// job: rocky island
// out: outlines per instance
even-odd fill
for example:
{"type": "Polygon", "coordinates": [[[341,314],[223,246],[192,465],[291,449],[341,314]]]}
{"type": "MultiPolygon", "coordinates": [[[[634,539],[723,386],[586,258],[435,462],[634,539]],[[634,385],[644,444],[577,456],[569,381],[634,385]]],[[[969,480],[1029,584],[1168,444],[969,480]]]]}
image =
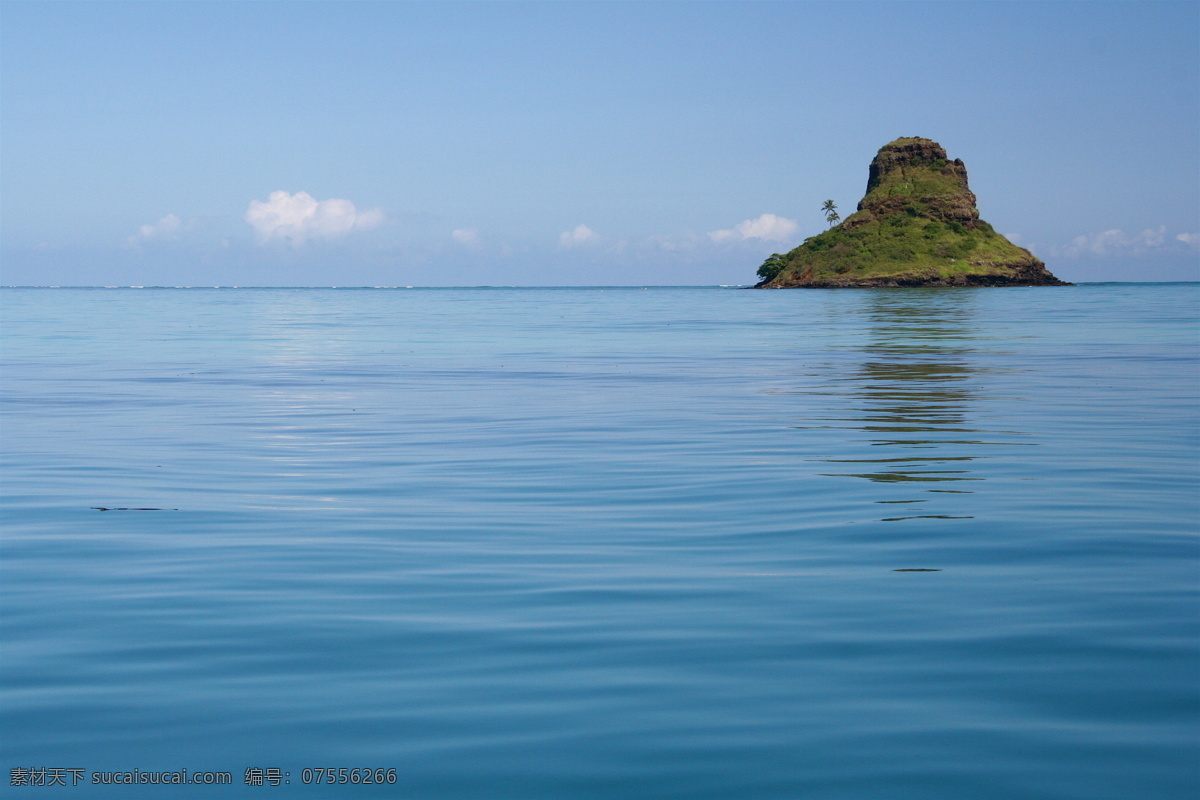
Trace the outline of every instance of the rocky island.
{"type": "Polygon", "coordinates": [[[774,254],[757,270],[761,281],[755,288],[809,288],[932,286],[1022,286],[1069,285],[1048,272],[1044,263],[1000,234],[979,217],[975,195],[969,190],[966,169],[961,159],[949,160],[943,147],[930,139],[906,136],[881,147],[871,164],[866,193],[854,214],[786,254],[774,254]]]}

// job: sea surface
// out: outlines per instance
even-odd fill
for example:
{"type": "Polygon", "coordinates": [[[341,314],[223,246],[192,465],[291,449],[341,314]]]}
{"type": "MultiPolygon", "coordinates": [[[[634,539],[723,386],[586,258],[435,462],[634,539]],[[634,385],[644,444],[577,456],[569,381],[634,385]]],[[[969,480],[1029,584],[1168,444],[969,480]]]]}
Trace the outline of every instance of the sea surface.
{"type": "Polygon", "coordinates": [[[0,682],[0,795],[45,798],[263,798],[830,800],[1181,800],[1200,796],[1200,284],[1091,284],[1059,288],[742,291],[730,288],[404,289],[5,289],[0,292],[0,682]],[[230,786],[93,784],[92,780],[138,772],[229,772],[230,786]],[[14,780],[64,776],[67,787],[13,787],[14,780]]]}

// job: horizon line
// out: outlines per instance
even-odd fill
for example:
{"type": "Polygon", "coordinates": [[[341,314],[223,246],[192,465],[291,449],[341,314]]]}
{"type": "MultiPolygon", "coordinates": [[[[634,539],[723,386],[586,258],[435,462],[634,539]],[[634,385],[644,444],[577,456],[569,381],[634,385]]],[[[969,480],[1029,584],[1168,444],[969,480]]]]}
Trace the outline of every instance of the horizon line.
{"type": "MultiPolygon", "coordinates": [[[[165,290],[259,289],[380,290],[451,289],[657,289],[737,288],[752,287],[758,284],[743,283],[739,284],[622,284],[600,285],[480,284],[448,285],[235,285],[230,284],[208,285],[154,285],[68,284],[0,284],[0,289],[88,289],[111,290],[140,289],[165,290]]],[[[1077,285],[1104,285],[1108,284],[1143,285],[1200,284],[1200,279],[1190,280],[1138,281],[1073,281],[1077,285]]],[[[947,288],[951,289],[996,288],[1039,288],[1035,287],[967,287],[856,287],[861,288],[947,288]]]]}

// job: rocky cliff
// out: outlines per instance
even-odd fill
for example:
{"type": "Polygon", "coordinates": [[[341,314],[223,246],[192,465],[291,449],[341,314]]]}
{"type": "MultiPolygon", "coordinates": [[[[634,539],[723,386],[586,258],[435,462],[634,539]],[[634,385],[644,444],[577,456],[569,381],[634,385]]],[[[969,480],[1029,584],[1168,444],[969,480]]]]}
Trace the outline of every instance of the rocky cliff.
{"type": "Polygon", "coordinates": [[[922,137],[899,138],[881,148],[871,163],[866,193],[855,212],[838,225],[809,239],[789,253],[772,255],[759,269],[760,288],[918,286],[1009,286],[1068,285],[1051,274],[1030,252],[1013,244],[978,217],[975,195],[969,190],[966,170],[961,159],[950,160],[940,144],[922,137]]]}

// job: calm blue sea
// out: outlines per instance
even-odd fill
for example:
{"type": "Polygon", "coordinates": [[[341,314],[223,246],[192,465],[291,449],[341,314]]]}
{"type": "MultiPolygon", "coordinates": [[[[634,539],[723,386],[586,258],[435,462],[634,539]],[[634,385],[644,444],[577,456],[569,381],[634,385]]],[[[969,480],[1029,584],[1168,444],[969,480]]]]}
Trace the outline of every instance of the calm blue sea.
{"type": "Polygon", "coordinates": [[[45,798],[263,798],[860,800],[1180,800],[1200,795],[1200,284],[1094,284],[1060,288],[743,291],[717,288],[523,289],[5,289],[0,294],[2,528],[0,543],[0,795],[45,798]],[[93,785],[97,772],[228,771],[230,786],[93,785]],[[333,768],[395,770],[379,784],[306,785],[333,768]],[[80,785],[54,788],[11,785],[31,770],[83,770],[80,785]]]}

